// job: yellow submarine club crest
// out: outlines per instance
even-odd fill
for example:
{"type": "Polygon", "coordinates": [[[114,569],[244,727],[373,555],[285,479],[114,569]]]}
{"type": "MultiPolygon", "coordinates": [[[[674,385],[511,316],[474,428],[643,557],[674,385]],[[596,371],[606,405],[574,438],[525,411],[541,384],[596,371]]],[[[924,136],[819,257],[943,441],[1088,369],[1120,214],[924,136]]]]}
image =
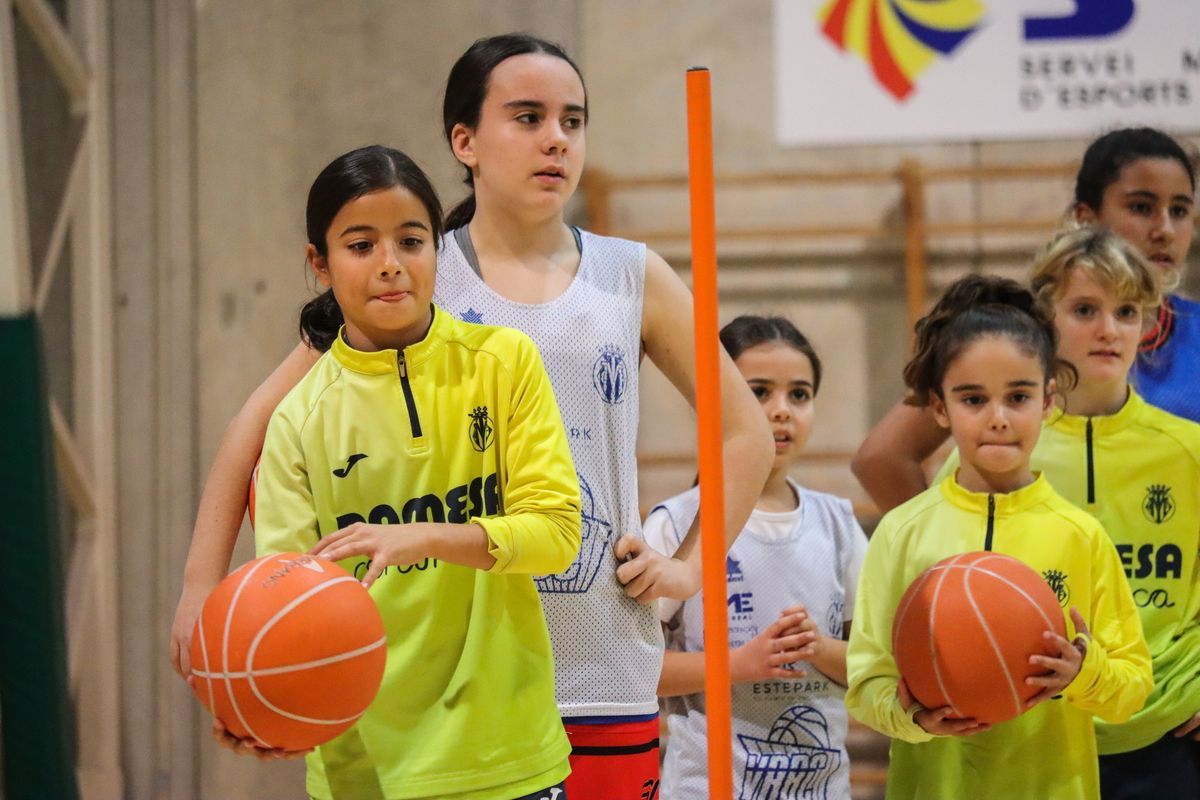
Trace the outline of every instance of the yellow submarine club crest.
{"type": "Polygon", "coordinates": [[[842,50],[855,54],[867,62],[879,83],[898,100],[904,101],[913,91],[917,78],[937,59],[953,53],[979,26],[985,12],[984,4],[978,0],[830,0],[817,12],[823,34],[842,50]]]}

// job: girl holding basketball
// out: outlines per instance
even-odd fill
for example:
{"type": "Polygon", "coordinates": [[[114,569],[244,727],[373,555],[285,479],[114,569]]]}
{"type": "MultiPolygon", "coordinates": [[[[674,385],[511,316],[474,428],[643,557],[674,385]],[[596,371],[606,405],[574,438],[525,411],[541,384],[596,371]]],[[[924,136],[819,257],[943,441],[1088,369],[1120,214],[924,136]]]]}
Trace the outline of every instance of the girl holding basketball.
{"type": "MultiPolygon", "coordinates": [[[[1071,215],[1076,221],[1106,226],[1126,240],[1164,274],[1164,286],[1176,286],[1194,237],[1196,173],[1193,160],[1179,143],[1161,131],[1149,128],[1118,129],[1098,138],[1087,148],[1077,174],[1071,215]]],[[[1200,422],[1200,390],[1196,377],[1200,372],[1200,304],[1174,294],[1166,296],[1154,315],[1155,323],[1140,342],[1133,382],[1146,401],[1188,419],[1200,422]]],[[[898,402],[873,429],[856,454],[851,469],[882,510],[890,509],[926,488],[927,480],[921,464],[945,442],[947,435],[927,410],[898,402]]]]}
{"type": "MultiPolygon", "coordinates": [[[[1155,685],[1143,709],[1122,725],[1096,720],[1102,795],[1107,800],[1169,797],[1200,797],[1200,749],[1193,737],[1200,720],[1200,580],[1196,553],[1200,548],[1200,425],[1148,404],[1130,385],[1129,376],[1146,323],[1160,307],[1160,279],[1164,276],[1121,239],[1102,229],[1086,227],[1058,232],[1034,263],[1030,284],[1041,306],[1053,315],[1059,335],[1059,356],[1076,367],[1078,380],[1061,395],[1061,406],[1047,419],[1031,462],[1066,499],[1098,518],[1117,547],[1137,605],[1151,655],[1155,685]]],[[[953,454],[941,472],[948,475],[958,463],[953,454]]]]}
{"type": "MultiPolygon", "coordinates": [[[[259,554],[301,550],[338,562],[368,586],[383,618],[388,646],[386,673],[377,698],[354,726],[308,756],[307,793],[316,798],[367,797],[543,798],[552,788],[562,792],[570,748],[554,705],[552,648],[532,575],[562,570],[579,550],[579,489],[553,392],[532,340],[515,330],[461,322],[432,303],[441,214],[435,193],[421,169],[400,152],[377,146],[346,153],[327,166],[312,184],[307,205],[308,259],[318,280],[331,290],[345,321],[326,352],[274,410],[267,430],[256,486],[256,543],[259,554]]],[[[302,329],[312,325],[312,307],[301,312],[302,329]]]]}
{"type": "Polygon", "coordinates": [[[952,285],[930,313],[917,324],[916,353],[903,372],[912,404],[930,407],[935,419],[949,430],[962,456],[958,472],[886,514],[868,546],[849,645],[847,707],[858,719],[893,738],[888,779],[888,797],[1094,798],[1100,796],[1092,715],[1122,723],[1142,706],[1152,685],[1149,656],[1121,560],[1098,521],[1064,500],[1029,464],[1058,379],[1072,380],[1071,370],[1057,359],[1055,326],[1029,292],[1010,280],[970,275],[952,285]],[[990,728],[974,719],[954,719],[951,708],[926,709],[914,700],[897,670],[890,640],[897,603],[911,582],[928,567],[950,555],[984,549],[1013,556],[1044,576],[1062,599],[1071,640],[1046,632],[1055,656],[1033,655],[1029,662],[1046,673],[1025,680],[1038,690],[1021,716],[990,728]]]}
{"type": "MultiPolygon", "coordinates": [[[[664,260],[639,243],[595,235],[564,224],[564,208],[578,184],[586,150],[587,96],[579,70],[560,47],[532,36],[506,35],[476,41],[450,70],[443,110],[444,131],[456,159],[463,164],[471,194],[450,216],[438,259],[437,299],[453,317],[516,327],[532,338],[541,351],[570,436],[571,451],[583,491],[583,546],[568,570],[547,570],[537,581],[554,648],[557,701],[574,748],[569,791],[573,800],[638,798],[658,783],[657,683],[662,664],[663,636],[651,601],[663,595],[685,600],[699,589],[699,550],[693,530],[673,559],[661,555],[640,538],[635,446],[638,421],[638,365],[646,354],[690,403],[695,385],[690,293],[664,260]]],[[[197,607],[228,567],[265,418],[286,392],[305,374],[341,319],[328,296],[318,303],[322,321],[252,397],[227,430],[202,498],[173,634],[174,656],[182,668],[197,607]]],[[[726,531],[741,531],[770,469],[771,441],[764,419],[729,359],[723,357],[721,380],[725,466],[727,476],[726,531]]]]}
{"type": "MultiPolygon", "coordinates": [[[[786,319],[777,317],[740,316],[721,329],[721,341],[758,400],[773,432],[776,447],[771,473],[746,526],[727,554],[730,624],[735,796],[850,798],[849,761],[844,745],[848,721],[845,708],[846,642],[866,540],[847,500],[804,488],[788,477],[812,431],[815,398],[821,383],[821,362],[806,338],[786,319]],[[803,755],[783,769],[768,757],[785,737],[792,743],[788,753],[803,755]]],[[[684,602],[659,601],[668,641],[658,692],[666,702],[670,735],[663,768],[662,798],[704,797],[708,785],[702,597],[698,595],[684,602]]],[[[695,487],[654,507],[643,528],[647,541],[665,553],[674,553],[698,513],[699,492],[695,487]]]]}

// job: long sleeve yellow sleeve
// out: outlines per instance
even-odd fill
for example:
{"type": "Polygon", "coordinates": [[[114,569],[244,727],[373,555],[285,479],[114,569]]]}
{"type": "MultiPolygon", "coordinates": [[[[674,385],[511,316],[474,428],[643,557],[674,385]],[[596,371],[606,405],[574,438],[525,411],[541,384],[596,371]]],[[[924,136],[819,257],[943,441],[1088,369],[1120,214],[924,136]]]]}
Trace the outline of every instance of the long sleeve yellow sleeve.
{"type": "Polygon", "coordinates": [[[1063,692],[1063,697],[1075,705],[1108,722],[1123,722],[1141,709],[1154,686],[1150,655],[1143,634],[1142,624],[1117,552],[1107,537],[1096,537],[1093,547],[1094,588],[1091,608],[1083,612],[1091,622],[1091,641],[1079,673],[1063,692]]]}
{"type": "Polygon", "coordinates": [[[905,588],[900,577],[895,555],[890,550],[889,529],[884,521],[877,529],[868,546],[861,575],[855,604],[852,629],[847,653],[848,687],[845,699],[848,710],[854,717],[870,727],[891,737],[914,743],[928,741],[934,737],[916,724],[901,705],[897,693],[900,675],[892,651],[892,625],[896,607],[905,588]]]}
{"type": "Polygon", "coordinates": [[[489,553],[497,559],[490,572],[544,574],[560,572],[570,566],[579,551],[581,540],[580,490],[561,417],[551,385],[532,340],[522,337],[514,363],[509,366],[512,382],[512,398],[502,459],[504,509],[501,516],[472,520],[485,528],[489,539],[489,553]]]}

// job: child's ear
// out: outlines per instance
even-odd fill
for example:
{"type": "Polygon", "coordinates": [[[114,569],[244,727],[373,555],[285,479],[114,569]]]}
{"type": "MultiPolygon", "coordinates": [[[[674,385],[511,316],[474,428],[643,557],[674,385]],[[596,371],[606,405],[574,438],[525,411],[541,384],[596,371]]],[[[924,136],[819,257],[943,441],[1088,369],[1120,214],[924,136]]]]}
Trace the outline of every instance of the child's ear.
{"type": "Polygon", "coordinates": [[[473,149],[474,131],[461,123],[457,123],[452,129],[450,136],[450,140],[453,153],[458,161],[473,171],[476,167],[478,162],[473,149]]]}
{"type": "Polygon", "coordinates": [[[321,285],[330,288],[332,284],[329,273],[327,260],[324,256],[320,255],[315,246],[310,243],[306,247],[306,258],[315,277],[321,285]]]}
{"type": "Polygon", "coordinates": [[[1098,213],[1085,203],[1079,202],[1073,207],[1073,216],[1076,222],[1083,224],[1092,224],[1096,222],[1098,213]]]}
{"type": "Polygon", "coordinates": [[[1057,390],[1056,378],[1049,378],[1046,383],[1043,401],[1043,419],[1047,419],[1050,415],[1054,407],[1054,396],[1057,390]]]}
{"type": "Polygon", "coordinates": [[[950,422],[944,400],[936,391],[930,391],[928,400],[929,400],[928,406],[934,417],[938,425],[946,430],[950,430],[950,422]]]}

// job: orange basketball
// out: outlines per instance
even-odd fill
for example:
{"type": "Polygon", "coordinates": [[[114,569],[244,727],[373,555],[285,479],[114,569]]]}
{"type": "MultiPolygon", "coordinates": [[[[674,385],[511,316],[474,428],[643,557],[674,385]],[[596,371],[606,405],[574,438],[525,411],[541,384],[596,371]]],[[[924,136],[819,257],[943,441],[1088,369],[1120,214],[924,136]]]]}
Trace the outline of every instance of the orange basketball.
{"type": "Polygon", "coordinates": [[[386,656],[386,641],[382,617],[365,587],[337,564],[294,552],[266,556],[246,564],[225,578],[208,597],[195,624],[191,646],[193,690],[208,710],[236,737],[255,740],[268,749],[303,750],[330,740],[352,725],[373,701],[382,679],[386,656]]]}
{"type": "Polygon", "coordinates": [[[918,576],[903,595],[893,622],[893,650],[898,668],[915,698],[926,708],[953,707],[954,715],[993,724],[1014,718],[1024,711],[1024,703],[1041,689],[1025,684],[1025,678],[1044,672],[1028,663],[1033,654],[1057,655],[1042,636],[1048,629],[1066,637],[1064,615],[1054,592],[1033,569],[1013,557],[991,552],[970,552],[942,560],[918,576]]]}

